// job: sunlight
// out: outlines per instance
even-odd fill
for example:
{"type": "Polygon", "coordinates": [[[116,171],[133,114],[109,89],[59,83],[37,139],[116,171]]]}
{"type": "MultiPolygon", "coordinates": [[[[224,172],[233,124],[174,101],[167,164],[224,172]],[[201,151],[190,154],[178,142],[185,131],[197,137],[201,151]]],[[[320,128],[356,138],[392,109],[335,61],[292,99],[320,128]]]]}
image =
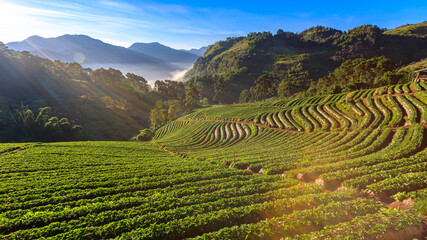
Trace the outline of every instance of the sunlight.
{"type": "Polygon", "coordinates": [[[85,59],[85,55],[82,53],[78,52],[76,53],[75,53],[73,57],[74,61],[80,64],[84,63],[85,59]]]}
{"type": "Polygon", "coordinates": [[[48,10],[36,8],[27,7],[9,3],[0,0],[0,29],[3,29],[0,33],[0,39],[5,42],[18,40],[26,38],[31,35],[53,35],[58,33],[53,30],[53,23],[45,22],[43,18],[49,18],[61,16],[68,16],[68,14],[55,11],[48,10]]]}
{"type": "Polygon", "coordinates": [[[174,71],[170,73],[171,75],[171,80],[178,81],[183,81],[184,79],[185,73],[189,71],[192,67],[191,65],[191,67],[187,69],[174,71]]]}

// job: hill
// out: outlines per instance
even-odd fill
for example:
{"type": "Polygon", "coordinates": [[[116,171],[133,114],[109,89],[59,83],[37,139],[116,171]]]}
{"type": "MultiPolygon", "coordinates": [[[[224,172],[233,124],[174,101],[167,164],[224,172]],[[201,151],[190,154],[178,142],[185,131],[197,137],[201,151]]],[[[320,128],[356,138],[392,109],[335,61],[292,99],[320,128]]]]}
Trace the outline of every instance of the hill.
{"type": "Polygon", "coordinates": [[[169,78],[172,72],[179,70],[183,70],[184,68],[176,65],[166,59],[161,59],[151,55],[146,53],[109,44],[85,35],[65,35],[54,38],[44,38],[37,36],[33,36],[21,42],[12,42],[5,45],[11,49],[21,51],[28,51],[35,55],[53,60],[59,60],[63,62],[76,62],[80,64],[84,67],[89,67],[94,69],[103,68],[113,68],[118,69],[126,73],[131,72],[143,76],[149,80],[154,82],[155,80],[169,78]]]}
{"type": "Polygon", "coordinates": [[[427,142],[425,138],[427,102],[427,85],[422,82],[402,85],[391,85],[385,93],[384,87],[341,94],[201,108],[157,130],[154,141],[142,143],[122,142],[93,142],[0,144],[0,176],[9,179],[2,184],[6,194],[0,206],[3,210],[0,237],[8,239],[49,238],[74,239],[247,239],[251,240],[284,239],[422,239],[425,233],[421,226],[426,214],[427,165],[427,142]]]}
{"type": "Polygon", "coordinates": [[[65,63],[58,61],[53,61],[33,55],[28,52],[17,52],[9,49],[0,43],[0,141],[9,141],[14,138],[5,119],[10,115],[10,111],[18,108],[22,105],[28,105],[34,112],[39,108],[48,106],[52,107],[54,114],[75,120],[84,127],[88,139],[95,140],[127,140],[141,129],[149,125],[149,113],[155,101],[162,98],[153,92],[148,91],[149,87],[144,79],[134,75],[123,76],[120,71],[112,69],[100,69],[96,70],[86,69],[77,63],[65,63]]]}
{"type": "Polygon", "coordinates": [[[186,78],[198,84],[207,98],[211,99],[214,94],[214,82],[219,78],[223,80],[228,91],[228,95],[221,100],[228,103],[238,101],[239,94],[245,89],[255,85],[254,81],[263,74],[267,73],[272,82],[277,84],[287,82],[300,92],[308,89],[310,84],[327,75],[347,60],[361,58],[371,58],[383,56],[390,59],[399,67],[423,59],[427,56],[427,39],[421,35],[416,38],[403,32],[422,32],[425,24],[421,24],[384,31],[376,26],[364,25],[344,32],[337,30],[320,26],[314,27],[299,33],[292,33],[279,30],[274,34],[269,32],[251,33],[245,37],[228,38],[209,47],[204,56],[198,59],[191,70],[187,72],[186,78]],[[400,32],[394,35],[393,32],[400,32]]]}
{"type": "Polygon", "coordinates": [[[174,49],[163,45],[159,43],[155,42],[156,43],[135,43],[131,45],[128,49],[142,53],[156,58],[169,63],[178,65],[186,69],[192,66],[199,56],[189,52],[174,49]]]}
{"type": "Polygon", "coordinates": [[[392,35],[407,36],[421,38],[426,38],[427,36],[427,20],[423,22],[418,24],[409,24],[395,28],[395,29],[388,30],[383,33],[385,34],[392,35]]]}
{"type": "Polygon", "coordinates": [[[414,71],[422,69],[426,69],[427,67],[427,59],[422,59],[424,60],[421,60],[417,62],[415,62],[401,68],[400,70],[405,70],[414,71]]]}

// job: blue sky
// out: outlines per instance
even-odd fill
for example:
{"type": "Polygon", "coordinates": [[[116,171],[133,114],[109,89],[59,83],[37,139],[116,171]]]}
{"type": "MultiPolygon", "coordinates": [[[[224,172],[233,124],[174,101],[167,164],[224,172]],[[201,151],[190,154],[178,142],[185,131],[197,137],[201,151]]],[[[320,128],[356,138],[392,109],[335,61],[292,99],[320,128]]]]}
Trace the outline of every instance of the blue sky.
{"type": "Polygon", "coordinates": [[[383,28],[391,28],[410,23],[418,23],[426,20],[427,4],[426,0],[377,1],[373,0],[345,1],[267,1],[232,1],[218,0],[214,1],[192,0],[171,1],[149,0],[145,1],[131,0],[126,1],[114,0],[97,0],[93,1],[83,0],[54,1],[50,0],[0,0],[0,41],[6,43],[12,41],[20,41],[32,35],[37,35],[45,37],[54,37],[65,34],[83,34],[100,39],[106,42],[127,47],[134,42],[158,42],[176,48],[196,48],[208,45],[228,37],[246,35],[251,32],[268,31],[275,33],[279,28],[286,31],[299,32],[312,26],[321,25],[342,30],[347,30],[363,24],[373,24],[383,28]]]}

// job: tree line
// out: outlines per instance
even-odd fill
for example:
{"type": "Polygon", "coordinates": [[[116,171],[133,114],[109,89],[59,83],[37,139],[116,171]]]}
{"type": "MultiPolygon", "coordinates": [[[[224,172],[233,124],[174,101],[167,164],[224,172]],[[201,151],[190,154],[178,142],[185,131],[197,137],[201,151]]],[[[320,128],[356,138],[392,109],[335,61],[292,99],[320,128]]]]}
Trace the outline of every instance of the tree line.
{"type": "Polygon", "coordinates": [[[316,82],[312,81],[307,90],[298,80],[285,78],[279,79],[271,74],[262,74],[255,82],[255,86],[249,88],[242,91],[239,98],[240,102],[247,102],[263,100],[273,97],[283,98],[296,97],[303,97],[321,95],[334,94],[364,89],[374,88],[387,85],[403,84],[409,82],[414,76],[414,72],[407,69],[403,70],[399,70],[393,61],[383,56],[368,59],[364,58],[359,58],[346,61],[333,71],[326,76],[321,78],[316,82]]]}

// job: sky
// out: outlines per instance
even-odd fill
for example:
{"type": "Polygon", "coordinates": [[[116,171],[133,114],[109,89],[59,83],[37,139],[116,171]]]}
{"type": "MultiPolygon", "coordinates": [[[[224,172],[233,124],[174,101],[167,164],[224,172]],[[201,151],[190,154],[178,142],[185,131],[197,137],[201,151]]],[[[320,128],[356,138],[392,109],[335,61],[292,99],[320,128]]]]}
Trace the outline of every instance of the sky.
{"type": "Polygon", "coordinates": [[[38,35],[44,37],[55,37],[66,34],[85,34],[112,44],[128,47],[135,42],[158,42],[179,49],[197,48],[215,43],[228,37],[243,36],[251,32],[269,31],[274,33],[279,29],[292,32],[300,32],[313,26],[320,25],[345,31],[364,24],[370,24],[389,29],[406,24],[418,23],[426,20],[427,0],[389,0],[329,1],[309,0],[303,1],[293,0],[271,1],[265,0],[249,1],[217,0],[213,1],[191,0],[164,1],[160,0],[130,0],[126,1],[114,0],[61,0],[57,1],[49,0],[0,0],[0,41],[6,43],[13,41],[21,41],[32,35],[38,35]]]}

